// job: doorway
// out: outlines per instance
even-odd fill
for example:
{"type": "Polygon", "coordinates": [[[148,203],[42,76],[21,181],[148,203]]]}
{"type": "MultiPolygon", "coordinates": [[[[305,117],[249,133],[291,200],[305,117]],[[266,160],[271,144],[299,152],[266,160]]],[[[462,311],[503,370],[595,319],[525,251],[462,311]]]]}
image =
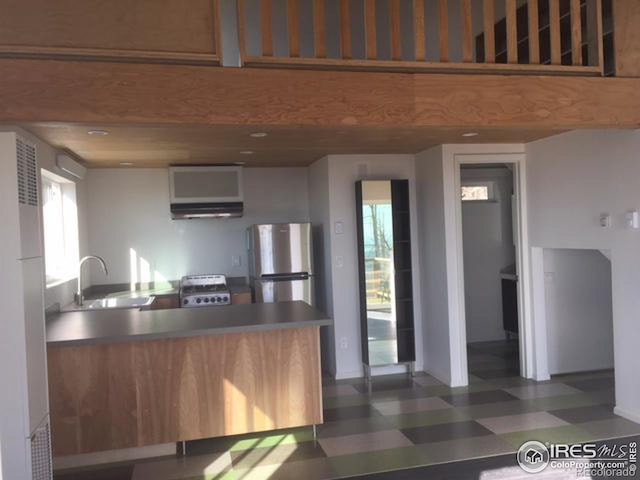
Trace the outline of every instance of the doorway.
{"type": "Polygon", "coordinates": [[[515,202],[514,163],[488,163],[484,164],[460,164],[460,182],[461,226],[463,243],[464,301],[468,371],[470,379],[490,380],[520,375],[520,354],[518,296],[518,279],[516,263],[517,220],[513,210],[515,202]]]}

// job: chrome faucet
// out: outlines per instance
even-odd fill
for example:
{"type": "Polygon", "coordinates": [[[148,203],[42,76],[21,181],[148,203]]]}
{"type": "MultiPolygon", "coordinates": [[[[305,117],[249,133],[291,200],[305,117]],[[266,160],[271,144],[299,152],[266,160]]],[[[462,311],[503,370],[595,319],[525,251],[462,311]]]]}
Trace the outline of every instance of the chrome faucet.
{"type": "Polygon", "coordinates": [[[75,295],[75,301],[78,306],[82,306],[83,304],[82,274],[82,267],[85,262],[92,259],[97,260],[101,265],[105,275],[109,275],[105,261],[99,256],[90,255],[82,258],[79,263],[78,268],[77,287],[77,291],[75,295]]]}

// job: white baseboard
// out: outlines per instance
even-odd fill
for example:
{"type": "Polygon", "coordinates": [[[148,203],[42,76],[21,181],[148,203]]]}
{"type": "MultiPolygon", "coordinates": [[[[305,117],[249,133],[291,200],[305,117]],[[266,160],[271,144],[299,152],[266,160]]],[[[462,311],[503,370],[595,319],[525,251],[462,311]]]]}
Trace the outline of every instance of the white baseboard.
{"type": "Polygon", "coordinates": [[[146,458],[155,457],[168,456],[176,454],[176,443],[163,444],[132,448],[112,450],[91,453],[54,457],[53,462],[54,470],[62,470],[87,466],[128,461],[146,458]]]}
{"type": "Polygon", "coordinates": [[[623,409],[615,405],[614,409],[614,413],[617,415],[622,417],[635,423],[640,424],[640,413],[633,413],[623,409]]]}

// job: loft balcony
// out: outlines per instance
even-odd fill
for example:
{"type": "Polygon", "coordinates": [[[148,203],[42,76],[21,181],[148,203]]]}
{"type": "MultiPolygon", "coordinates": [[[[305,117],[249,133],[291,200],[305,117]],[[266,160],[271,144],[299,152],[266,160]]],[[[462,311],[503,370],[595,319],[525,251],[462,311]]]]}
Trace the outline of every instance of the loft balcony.
{"type": "Polygon", "coordinates": [[[463,131],[487,129],[484,139],[503,142],[526,141],[567,130],[583,128],[639,128],[640,117],[640,0],[313,0],[55,0],[0,0],[0,123],[61,125],[102,124],[197,126],[205,137],[211,126],[251,131],[252,126],[268,126],[292,134],[315,130],[320,140],[351,132],[362,137],[382,139],[390,134],[400,145],[408,139],[438,138],[441,142],[457,140],[463,131]]]}
{"type": "Polygon", "coordinates": [[[7,58],[42,58],[226,66],[410,72],[595,75],[615,75],[613,0],[189,0],[113,0],[109,2],[30,0],[5,0],[0,18],[0,56],[7,58]]]}
{"type": "Polygon", "coordinates": [[[611,0],[286,0],[238,0],[238,21],[241,59],[243,66],[315,68],[333,69],[452,73],[613,75],[613,29],[611,0]]]}

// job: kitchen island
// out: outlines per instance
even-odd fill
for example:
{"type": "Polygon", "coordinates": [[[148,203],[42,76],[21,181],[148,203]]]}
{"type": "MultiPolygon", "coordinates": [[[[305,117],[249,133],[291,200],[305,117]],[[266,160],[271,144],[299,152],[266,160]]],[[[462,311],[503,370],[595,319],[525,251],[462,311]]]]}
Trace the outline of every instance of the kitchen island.
{"type": "Polygon", "coordinates": [[[317,424],[322,423],[322,407],[319,329],[332,321],[302,301],[269,304],[253,304],[184,309],[158,310],[111,309],[62,313],[51,316],[47,322],[47,334],[50,402],[54,455],[59,456],[102,451],[317,424]]]}

